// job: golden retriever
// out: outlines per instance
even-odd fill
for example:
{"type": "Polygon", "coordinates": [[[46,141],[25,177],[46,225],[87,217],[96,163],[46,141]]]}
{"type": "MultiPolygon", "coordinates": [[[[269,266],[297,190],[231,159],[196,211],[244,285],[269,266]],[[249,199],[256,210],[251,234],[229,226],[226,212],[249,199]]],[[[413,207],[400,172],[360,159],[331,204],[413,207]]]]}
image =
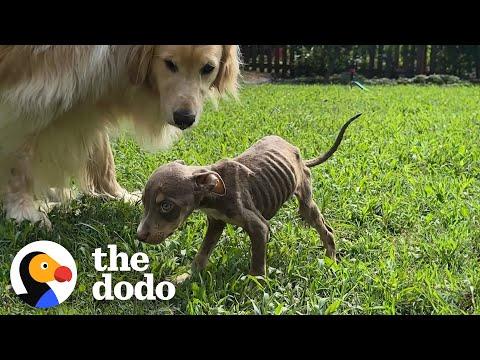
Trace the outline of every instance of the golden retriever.
{"type": "Polygon", "coordinates": [[[69,179],[77,179],[82,192],[132,200],[132,196],[117,183],[114,162],[108,135],[109,131],[119,127],[124,121],[133,125],[134,134],[141,143],[167,149],[183,131],[197,123],[205,100],[209,98],[214,99],[227,93],[236,94],[239,74],[239,48],[233,45],[123,45],[115,46],[103,45],[71,46],[49,45],[0,45],[0,193],[7,217],[19,221],[26,220],[52,226],[46,214],[39,209],[38,200],[56,197],[57,201],[68,199],[69,179]]]}

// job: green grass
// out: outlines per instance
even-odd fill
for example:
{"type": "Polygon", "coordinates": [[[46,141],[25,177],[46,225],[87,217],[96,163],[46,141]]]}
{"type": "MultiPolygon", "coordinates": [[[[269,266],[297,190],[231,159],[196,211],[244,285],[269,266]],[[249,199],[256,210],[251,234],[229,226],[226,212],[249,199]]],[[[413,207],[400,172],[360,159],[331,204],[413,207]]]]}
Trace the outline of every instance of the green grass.
{"type": "MultiPolygon", "coordinates": [[[[340,262],[333,264],[326,258],[319,238],[314,230],[305,226],[298,218],[296,200],[289,201],[271,221],[272,236],[268,245],[267,265],[270,272],[266,281],[246,276],[249,266],[249,239],[241,229],[228,226],[213,254],[206,270],[178,286],[176,296],[170,301],[126,301],[98,302],[91,295],[92,284],[101,278],[93,267],[92,251],[113,242],[131,255],[142,250],[151,258],[149,272],[153,272],[157,282],[185,272],[199,247],[206,229],[206,217],[196,212],[177,233],[161,245],[153,246],[138,243],[134,235],[143,208],[116,201],[82,198],[73,202],[66,210],[56,209],[49,215],[55,229],[51,234],[28,224],[17,225],[0,218],[0,313],[105,314],[463,314],[480,313],[480,183],[480,128],[479,87],[372,86],[369,93],[343,86],[303,86],[263,85],[243,88],[240,102],[221,102],[218,112],[207,106],[199,126],[185,136],[172,150],[154,155],[143,152],[130,140],[120,139],[114,145],[119,182],[130,190],[141,188],[156,167],[173,159],[183,159],[189,164],[207,164],[225,157],[234,157],[263,136],[273,134],[281,135],[300,148],[304,158],[315,157],[331,145],[341,125],[354,114],[361,111],[364,115],[351,125],[339,150],[331,160],[313,170],[314,199],[335,232],[340,262]],[[59,307],[45,311],[34,310],[20,302],[8,287],[10,263],[15,253],[27,243],[41,239],[57,241],[68,249],[76,260],[79,273],[76,289],[70,298],[59,307]]],[[[142,273],[114,273],[115,283],[124,279],[134,283],[142,279],[142,273]]]]}

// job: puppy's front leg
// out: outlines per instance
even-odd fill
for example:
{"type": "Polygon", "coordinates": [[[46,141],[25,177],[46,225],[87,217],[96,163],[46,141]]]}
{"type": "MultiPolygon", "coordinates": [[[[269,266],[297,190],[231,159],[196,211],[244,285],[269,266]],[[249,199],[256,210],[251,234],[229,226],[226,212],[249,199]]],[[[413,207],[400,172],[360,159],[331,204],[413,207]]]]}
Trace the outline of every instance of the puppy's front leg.
{"type": "Polygon", "coordinates": [[[215,245],[216,245],[226,225],[223,221],[208,217],[208,228],[203,242],[200,249],[194,259],[192,266],[195,270],[203,270],[206,266],[209,258],[215,245]]]}
{"type": "Polygon", "coordinates": [[[245,223],[243,227],[249,235],[251,242],[251,266],[249,274],[255,276],[261,276],[265,275],[266,267],[266,246],[269,234],[269,227],[267,221],[253,212],[246,209],[246,216],[245,223]]]}

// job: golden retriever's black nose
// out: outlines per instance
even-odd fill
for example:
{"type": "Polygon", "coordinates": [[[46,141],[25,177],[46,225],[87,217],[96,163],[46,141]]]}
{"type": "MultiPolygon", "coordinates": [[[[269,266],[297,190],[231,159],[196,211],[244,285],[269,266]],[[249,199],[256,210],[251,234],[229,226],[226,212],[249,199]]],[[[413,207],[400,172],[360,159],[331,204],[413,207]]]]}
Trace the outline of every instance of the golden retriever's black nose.
{"type": "Polygon", "coordinates": [[[188,110],[179,110],[174,112],[173,116],[175,125],[181,129],[183,130],[193,125],[194,121],[195,123],[196,114],[195,114],[188,110]]]}

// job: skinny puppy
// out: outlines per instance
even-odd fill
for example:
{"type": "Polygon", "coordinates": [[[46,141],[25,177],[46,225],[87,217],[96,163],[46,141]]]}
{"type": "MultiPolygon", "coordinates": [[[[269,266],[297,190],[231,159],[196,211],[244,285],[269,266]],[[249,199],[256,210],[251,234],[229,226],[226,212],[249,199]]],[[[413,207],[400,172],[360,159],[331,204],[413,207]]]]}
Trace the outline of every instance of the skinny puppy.
{"type": "Polygon", "coordinates": [[[236,158],[222,160],[210,166],[188,166],[179,160],[159,167],[148,180],[142,198],[144,209],[144,216],[137,230],[137,237],[144,242],[154,244],[162,242],[176,230],[194,210],[199,209],[208,215],[208,229],[202,245],[193,262],[193,268],[197,270],[204,269],[215,245],[218,241],[227,223],[242,227],[248,234],[251,240],[251,262],[250,275],[265,275],[266,248],[269,232],[268,220],[272,218],[283,204],[293,195],[298,198],[300,216],[318,232],[329,257],[335,260],[335,247],[333,231],[325,222],[323,217],[312,198],[311,168],[328,160],[338,148],[348,126],[362,114],[357,114],[343,125],[333,146],[324,154],[317,158],[303,161],[300,155],[299,149],[278,136],[266,136],[236,158]]]}

